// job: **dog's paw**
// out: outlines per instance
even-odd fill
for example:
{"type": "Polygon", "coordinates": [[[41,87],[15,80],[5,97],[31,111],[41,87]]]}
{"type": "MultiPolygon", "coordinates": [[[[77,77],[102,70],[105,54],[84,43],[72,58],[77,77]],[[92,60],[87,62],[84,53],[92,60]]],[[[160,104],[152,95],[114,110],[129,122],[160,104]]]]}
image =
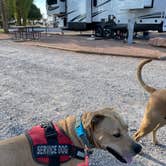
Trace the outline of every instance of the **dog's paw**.
{"type": "Polygon", "coordinates": [[[152,142],[154,143],[152,144],[156,145],[160,145],[158,141],[159,140],[156,140],[152,142]]]}

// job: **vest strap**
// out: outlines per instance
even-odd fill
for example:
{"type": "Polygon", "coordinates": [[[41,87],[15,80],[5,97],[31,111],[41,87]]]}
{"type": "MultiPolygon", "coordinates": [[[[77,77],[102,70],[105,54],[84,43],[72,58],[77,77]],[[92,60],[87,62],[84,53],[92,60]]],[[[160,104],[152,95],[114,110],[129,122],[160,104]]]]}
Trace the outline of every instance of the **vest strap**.
{"type": "MultiPolygon", "coordinates": [[[[44,127],[45,134],[47,141],[48,145],[50,145],[50,146],[54,144],[58,145],[57,133],[55,129],[53,124],[51,123],[53,122],[44,122],[46,123],[42,123],[41,126],[43,129],[44,127]]],[[[57,154],[50,156],[49,159],[49,165],[47,166],[53,166],[57,165],[55,166],[60,166],[60,160],[59,155],[55,155],[57,154]]]]}

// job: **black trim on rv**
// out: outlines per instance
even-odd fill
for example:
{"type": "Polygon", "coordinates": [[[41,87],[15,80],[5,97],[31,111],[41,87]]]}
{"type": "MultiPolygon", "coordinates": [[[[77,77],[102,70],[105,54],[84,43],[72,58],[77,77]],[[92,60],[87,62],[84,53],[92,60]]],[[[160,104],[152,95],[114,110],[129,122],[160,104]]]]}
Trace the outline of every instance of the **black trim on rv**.
{"type": "Polygon", "coordinates": [[[77,11],[75,10],[73,10],[69,12],[64,14],[62,18],[66,18],[68,15],[73,13],[77,11]]]}
{"type": "Polygon", "coordinates": [[[155,12],[157,13],[153,13],[146,15],[140,16],[137,18],[143,19],[154,18],[158,18],[162,17],[162,12],[155,12]]]}
{"type": "Polygon", "coordinates": [[[76,16],[69,21],[72,22],[73,22],[77,19],[81,19],[82,15],[78,15],[76,16]]]}
{"type": "Polygon", "coordinates": [[[79,23],[80,22],[82,21],[86,18],[86,14],[83,14],[79,15],[70,20],[70,22],[74,22],[77,18],[79,23]]]}
{"type": "Polygon", "coordinates": [[[107,10],[100,10],[100,11],[92,13],[92,17],[94,17],[106,11],[107,10]]]}
{"type": "Polygon", "coordinates": [[[86,15],[85,13],[83,16],[82,14],[82,18],[78,21],[81,22],[88,17],[86,15]]]}
{"type": "Polygon", "coordinates": [[[98,5],[96,4],[95,8],[96,7],[100,7],[110,2],[112,0],[106,0],[106,1],[98,5]]]}
{"type": "Polygon", "coordinates": [[[55,10],[59,8],[60,6],[53,7],[49,5],[48,8],[49,11],[55,10]]]}

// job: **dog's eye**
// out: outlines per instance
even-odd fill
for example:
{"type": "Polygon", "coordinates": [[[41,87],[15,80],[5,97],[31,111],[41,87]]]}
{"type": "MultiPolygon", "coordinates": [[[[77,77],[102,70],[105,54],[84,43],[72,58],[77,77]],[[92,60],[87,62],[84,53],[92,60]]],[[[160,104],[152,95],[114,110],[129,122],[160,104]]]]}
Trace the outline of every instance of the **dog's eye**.
{"type": "Polygon", "coordinates": [[[118,138],[122,135],[119,133],[117,133],[112,135],[117,138],[118,138]]]}

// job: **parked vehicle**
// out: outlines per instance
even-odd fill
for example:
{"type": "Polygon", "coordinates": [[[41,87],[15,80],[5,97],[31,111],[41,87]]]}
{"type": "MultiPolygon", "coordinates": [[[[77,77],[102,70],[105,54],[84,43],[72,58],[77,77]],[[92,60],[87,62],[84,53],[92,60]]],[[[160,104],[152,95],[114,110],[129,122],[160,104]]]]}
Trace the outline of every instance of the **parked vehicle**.
{"type": "Polygon", "coordinates": [[[134,30],[136,32],[152,30],[162,32],[166,31],[166,0],[47,0],[46,4],[47,10],[48,15],[53,15],[54,17],[58,17],[63,20],[64,25],[63,27],[70,30],[95,30],[96,36],[114,36],[114,34],[127,32],[127,28],[129,19],[134,19],[135,23],[134,30]]]}

